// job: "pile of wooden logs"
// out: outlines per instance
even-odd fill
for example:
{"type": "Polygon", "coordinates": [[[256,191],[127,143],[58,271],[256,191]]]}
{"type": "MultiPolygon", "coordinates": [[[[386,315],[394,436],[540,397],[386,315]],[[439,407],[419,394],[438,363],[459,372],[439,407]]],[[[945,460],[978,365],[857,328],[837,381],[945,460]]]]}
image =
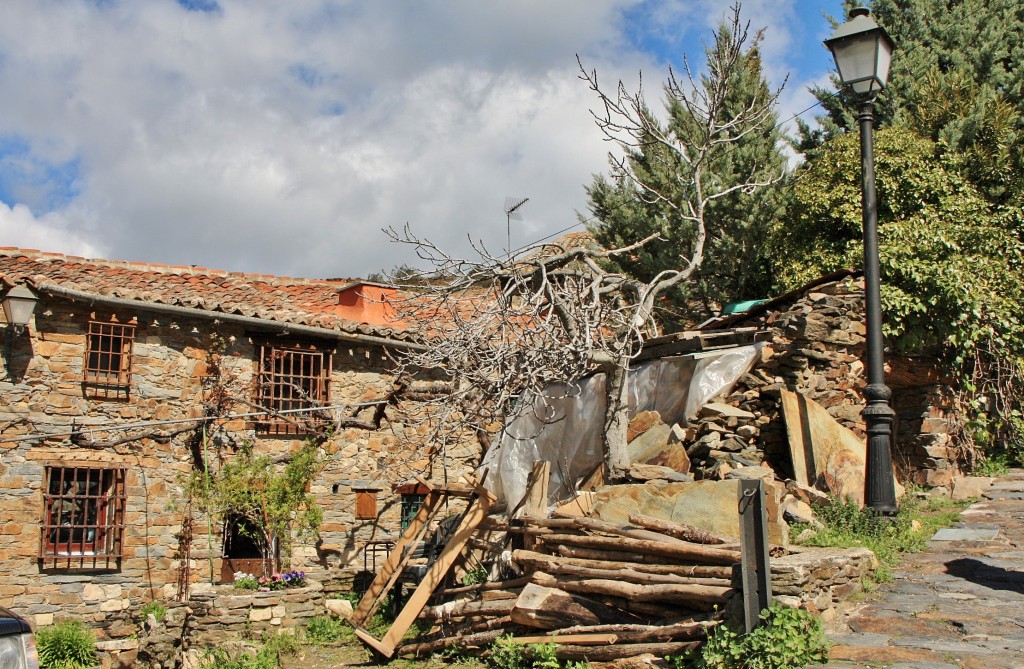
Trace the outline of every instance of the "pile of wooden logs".
{"type": "Polygon", "coordinates": [[[658,519],[633,516],[625,527],[589,518],[548,518],[526,517],[505,525],[490,517],[487,528],[508,530],[513,548],[505,554],[521,575],[510,579],[448,589],[435,594],[445,602],[424,608],[419,617],[434,624],[431,633],[398,645],[397,654],[422,656],[455,647],[471,652],[484,652],[499,636],[512,635],[515,641],[526,644],[556,641],[559,659],[607,662],[649,654],[659,657],[677,654],[698,644],[732,595],[733,569],[741,560],[739,545],[697,529],[658,519]]]}

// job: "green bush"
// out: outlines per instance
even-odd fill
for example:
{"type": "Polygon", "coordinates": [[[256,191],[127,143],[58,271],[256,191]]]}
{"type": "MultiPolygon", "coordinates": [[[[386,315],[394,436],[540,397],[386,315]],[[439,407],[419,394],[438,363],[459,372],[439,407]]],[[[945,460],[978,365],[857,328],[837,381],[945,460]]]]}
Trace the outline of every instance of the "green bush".
{"type": "Polygon", "coordinates": [[[503,635],[494,641],[491,648],[491,652],[487,659],[487,664],[494,669],[530,669],[530,662],[526,659],[525,646],[514,641],[512,635],[503,635]]]}
{"type": "Polygon", "coordinates": [[[711,630],[705,644],[697,651],[688,655],[667,658],[678,669],[796,669],[812,663],[824,663],[828,661],[829,642],[818,619],[805,610],[791,608],[775,603],[761,613],[761,624],[749,634],[740,634],[723,623],[711,630]]]}
{"type": "Polygon", "coordinates": [[[328,616],[321,616],[310,619],[306,626],[306,636],[307,640],[313,643],[330,643],[338,641],[341,637],[342,631],[342,623],[339,619],[328,616]]]}
{"type": "Polygon", "coordinates": [[[147,603],[140,608],[139,613],[140,618],[145,621],[151,613],[157,621],[163,621],[166,617],[168,610],[164,604],[155,600],[147,603]]]}
{"type": "Polygon", "coordinates": [[[41,669],[83,669],[97,665],[96,642],[93,633],[79,620],[67,620],[54,625],[40,628],[36,634],[36,642],[41,669]]]}

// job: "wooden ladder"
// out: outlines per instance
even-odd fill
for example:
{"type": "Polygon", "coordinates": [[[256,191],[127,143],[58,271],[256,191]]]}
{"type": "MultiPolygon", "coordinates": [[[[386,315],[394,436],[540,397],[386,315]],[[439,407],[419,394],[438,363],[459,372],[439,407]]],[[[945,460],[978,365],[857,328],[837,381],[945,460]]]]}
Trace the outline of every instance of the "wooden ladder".
{"type": "Polygon", "coordinates": [[[494,502],[494,496],[480,485],[469,487],[436,487],[417,477],[418,482],[427,487],[429,491],[423,504],[406,529],[348,620],[353,625],[357,637],[386,658],[391,658],[398,643],[410,628],[435,590],[439,587],[494,502]],[[374,638],[365,628],[366,623],[371,619],[398,580],[413,554],[412,548],[424,539],[431,522],[444,506],[449,497],[468,498],[468,506],[457,529],[408,599],[390,627],[381,639],[374,638]]]}

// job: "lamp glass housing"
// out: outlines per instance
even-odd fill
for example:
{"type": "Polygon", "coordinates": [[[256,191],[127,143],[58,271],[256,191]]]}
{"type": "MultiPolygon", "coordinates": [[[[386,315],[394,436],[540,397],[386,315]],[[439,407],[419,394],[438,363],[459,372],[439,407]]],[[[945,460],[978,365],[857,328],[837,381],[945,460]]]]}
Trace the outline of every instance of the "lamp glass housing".
{"type": "Polygon", "coordinates": [[[854,10],[855,14],[851,20],[837,28],[832,38],[825,41],[834,58],[841,83],[860,96],[871,97],[878,93],[887,83],[893,48],[893,42],[884,29],[867,16],[867,10],[854,10]]]}
{"type": "Polygon", "coordinates": [[[25,286],[19,285],[10,289],[1,302],[6,322],[17,328],[24,328],[29,322],[34,311],[38,298],[32,290],[25,286]]]}

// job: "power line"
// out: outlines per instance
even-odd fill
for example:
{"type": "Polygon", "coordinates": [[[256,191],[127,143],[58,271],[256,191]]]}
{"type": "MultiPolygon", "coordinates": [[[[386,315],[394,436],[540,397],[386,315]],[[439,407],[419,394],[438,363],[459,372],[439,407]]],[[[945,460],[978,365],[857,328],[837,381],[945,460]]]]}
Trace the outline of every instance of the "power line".
{"type": "MultiPolygon", "coordinates": [[[[59,432],[38,433],[31,435],[24,435],[9,439],[0,439],[0,443],[13,443],[95,433],[181,424],[226,421],[242,418],[265,416],[271,412],[265,411],[243,413],[234,413],[221,416],[210,416],[190,418],[143,421],[118,425],[110,423],[100,425],[92,424],[88,426],[74,427],[71,431],[59,432]]],[[[273,411],[273,415],[282,415],[306,413],[337,409],[347,409],[380,405],[378,401],[352,404],[311,407],[273,411]]]]}

